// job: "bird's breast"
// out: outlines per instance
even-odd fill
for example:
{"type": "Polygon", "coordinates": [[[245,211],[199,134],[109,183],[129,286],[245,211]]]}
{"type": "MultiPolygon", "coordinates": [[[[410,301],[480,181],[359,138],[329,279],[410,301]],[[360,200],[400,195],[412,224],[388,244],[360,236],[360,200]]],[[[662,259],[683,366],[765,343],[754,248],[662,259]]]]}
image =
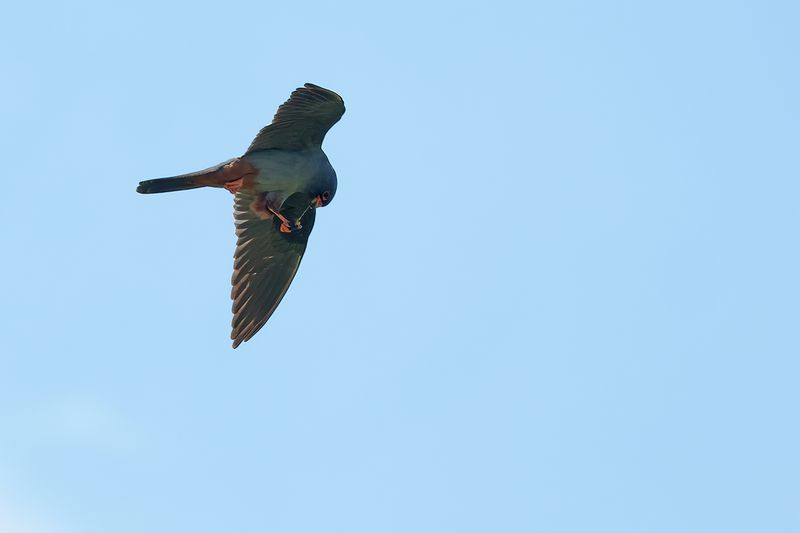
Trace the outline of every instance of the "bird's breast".
{"type": "MultiPolygon", "coordinates": [[[[292,191],[303,190],[309,184],[317,180],[324,165],[316,153],[309,151],[302,151],[294,152],[278,150],[266,150],[248,154],[243,157],[259,171],[254,180],[254,189],[262,191],[280,190],[285,191],[292,191]]],[[[326,157],[323,163],[327,163],[326,157]]]]}

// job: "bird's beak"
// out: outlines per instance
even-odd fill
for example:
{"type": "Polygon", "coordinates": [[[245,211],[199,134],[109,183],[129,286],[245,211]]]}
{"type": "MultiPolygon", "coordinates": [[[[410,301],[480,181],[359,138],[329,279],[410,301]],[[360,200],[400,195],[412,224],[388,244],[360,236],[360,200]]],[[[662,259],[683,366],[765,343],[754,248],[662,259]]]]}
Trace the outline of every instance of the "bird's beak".
{"type": "Polygon", "coordinates": [[[313,199],[312,204],[317,208],[321,207],[323,202],[321,195],[318,195],[313,199]]]}

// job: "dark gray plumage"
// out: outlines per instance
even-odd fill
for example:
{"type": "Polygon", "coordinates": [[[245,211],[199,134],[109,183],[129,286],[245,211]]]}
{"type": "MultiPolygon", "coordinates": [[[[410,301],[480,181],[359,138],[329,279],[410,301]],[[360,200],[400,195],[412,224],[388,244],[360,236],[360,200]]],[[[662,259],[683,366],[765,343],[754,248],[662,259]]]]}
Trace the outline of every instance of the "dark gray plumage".
{"type": "Polygon", "coordinates": [[[231,336],[234,348],[251,338],[270,318],[292,282],[303,256],[316,216],[315,210],[330,203],[336,193],[337,177],[321,146],[327,132],[341,117],[345,110],[341,97],[334,92],[312,84],[294,90],[287,102],[280,106],[271,124],[260,131],[244,155],[199,172],[140,182],[137,191],[144,194],[174,191],[203,187],[222,187],[235,194],[234,216],[237,237],[232,284],[233,315],[231,336]]]}

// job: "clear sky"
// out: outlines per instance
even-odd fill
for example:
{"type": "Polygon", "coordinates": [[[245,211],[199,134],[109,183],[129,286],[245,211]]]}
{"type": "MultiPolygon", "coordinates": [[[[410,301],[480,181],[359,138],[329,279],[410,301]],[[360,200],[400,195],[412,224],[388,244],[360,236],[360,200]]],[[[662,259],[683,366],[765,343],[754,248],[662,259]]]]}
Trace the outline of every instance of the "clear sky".
{"type": "Polygon", "coordinates": [[[339,2],[77,3],[13,3],[2,7],[0,113],[3,187],[0,331],[0,532],[5,533],[510,532],[709,533],[800,532],[800,397],[799,108],[800,9],[795,2],[411,2],[347,4],[339,2]],[[340,179],[336,199],[319,214],[301,270],[276,314],[258,336],[235,351],[230,350],[230,278],[234,243],[231,196],[220,189],[142,197],[134,192],[138,180],[193,171],[241,154],[289,93],[308,81],[342,94],[348,111],[324,143],[340,179]]]}

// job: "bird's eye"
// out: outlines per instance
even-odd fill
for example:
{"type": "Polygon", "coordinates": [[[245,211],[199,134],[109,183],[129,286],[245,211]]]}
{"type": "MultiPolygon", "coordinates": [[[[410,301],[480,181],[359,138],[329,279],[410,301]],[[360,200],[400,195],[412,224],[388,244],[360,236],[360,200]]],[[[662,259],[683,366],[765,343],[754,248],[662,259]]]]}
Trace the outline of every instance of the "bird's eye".
{"type": "Polygon", "coordinates": [[[327,201],[330,197],[331,196],[330,191],[325,191],[322,195],[322,199],[323,201],[327,201]]]}

